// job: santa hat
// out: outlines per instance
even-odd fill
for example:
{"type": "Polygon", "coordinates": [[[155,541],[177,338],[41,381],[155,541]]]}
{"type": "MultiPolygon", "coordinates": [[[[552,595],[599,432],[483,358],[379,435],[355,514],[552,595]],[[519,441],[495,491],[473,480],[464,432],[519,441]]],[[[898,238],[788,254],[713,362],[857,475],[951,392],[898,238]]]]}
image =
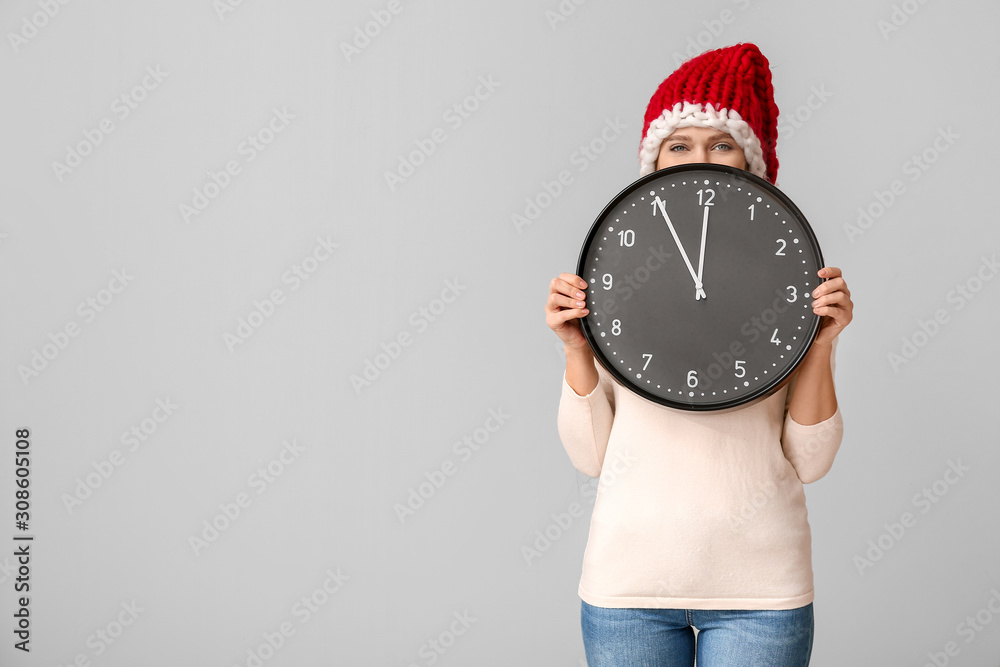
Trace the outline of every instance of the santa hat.
{"type": "Polygon", "coordinates": [[[779,164],[775,152],[778,110],[775,103],[768,60],[753,43],[742,43],[706,52],[685,62],[660,85],[650,100],[645,116],[639,155],[641,177],[654,171],[662,141],[677,128],[691,126],[710,127],[728,132],[744,151],[748,170],[774,184],[779,164]]]}

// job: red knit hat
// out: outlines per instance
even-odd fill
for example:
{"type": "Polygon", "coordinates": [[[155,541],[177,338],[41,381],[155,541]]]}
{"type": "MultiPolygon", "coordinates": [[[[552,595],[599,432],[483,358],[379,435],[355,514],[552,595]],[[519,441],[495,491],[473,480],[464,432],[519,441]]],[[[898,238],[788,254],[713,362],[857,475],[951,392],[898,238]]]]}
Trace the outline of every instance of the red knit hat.
{"type": "Polygon", "coordinates": [[[645,116],[639,155],[641,177],[655,171],[661,142],[677,128],[689,126],[705,126],[727,131],[744,150],[749,171],[774,184],[778,168],[778,162],[775,151],[778,110],[774,100],[769,62],[755,44],[741,43],[706,52],[687,61],[662,82],[650,100],[645,116]]]}

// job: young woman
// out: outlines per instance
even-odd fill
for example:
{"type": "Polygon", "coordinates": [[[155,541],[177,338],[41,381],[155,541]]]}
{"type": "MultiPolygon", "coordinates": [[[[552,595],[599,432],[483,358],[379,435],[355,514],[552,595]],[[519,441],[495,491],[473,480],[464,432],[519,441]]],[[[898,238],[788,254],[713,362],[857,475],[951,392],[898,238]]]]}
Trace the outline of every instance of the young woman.
{"type": "MultiPolygon", "coordinates": [[[[558,433],[575,468],[592,477],[600,477],[579,588],[582,631],[590,667],[689,666],[716,667],[809,665],[814,627],[811,541],[803,485],[820,479],[830,468],[842,440],[843,426],[833,382],[837,336],[852,319],[853,302],[839,268],[827,266],[818,272],[823,281],[813,292],[813,312],[823,317],[811,349],[783,388],[768,397],[724,413],[683,411],[655,404],[619,386],[595,359],[577,320],[587,314],[584,280],[570,272],[552,279],[545,308],[547,325],[565,342],[566,364],[558,416],[558,433]]],[[[709,51],[688,61],[661,83],[647,107],[640,151],[640,176],[680,163],[717,163],[744,169],[774,183],[778,166],[776,155],[777,116],[768,61],[752,43],[709,51]]]]}

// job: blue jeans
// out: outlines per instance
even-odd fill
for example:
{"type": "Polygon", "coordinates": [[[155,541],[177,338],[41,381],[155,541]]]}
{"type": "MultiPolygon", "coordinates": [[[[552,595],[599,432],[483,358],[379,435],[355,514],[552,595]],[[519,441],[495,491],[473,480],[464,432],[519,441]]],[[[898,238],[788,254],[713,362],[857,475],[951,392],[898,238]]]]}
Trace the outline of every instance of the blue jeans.
{"type": "Polygon", "coordinates": [[[814,628],[813,604],[786,610],[727,610],[608,608],[593,606],[582,600],[581,621],[588,667],[693,667],[696,654],[698,667],[806,667],[810,661],[814,628]],[[698,629],[697,639],[692,626],[698,629]]]}

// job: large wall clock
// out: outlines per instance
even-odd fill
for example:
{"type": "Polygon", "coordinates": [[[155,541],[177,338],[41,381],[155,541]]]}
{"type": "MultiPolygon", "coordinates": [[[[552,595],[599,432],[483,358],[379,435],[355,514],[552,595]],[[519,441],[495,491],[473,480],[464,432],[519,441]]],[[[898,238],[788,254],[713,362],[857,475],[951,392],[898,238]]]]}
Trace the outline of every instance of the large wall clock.
{"type": "Polygon", "coordinates": [[[778,391],[805,356],[819,328],[820,317],[811,308],[813,289],[823,281],[816,274],[824,266],[819,244],[807,220],[793,202],[775,186],[749,172],[729,166],[703,163],[670,167],[639,178],[616,196],[593,223],[580,254],[577,274],[587,282],[587,315],[579,321],[598,362],[623,386],[645,398],[671,408],[705,411],[735,408],[778,391]]]}

